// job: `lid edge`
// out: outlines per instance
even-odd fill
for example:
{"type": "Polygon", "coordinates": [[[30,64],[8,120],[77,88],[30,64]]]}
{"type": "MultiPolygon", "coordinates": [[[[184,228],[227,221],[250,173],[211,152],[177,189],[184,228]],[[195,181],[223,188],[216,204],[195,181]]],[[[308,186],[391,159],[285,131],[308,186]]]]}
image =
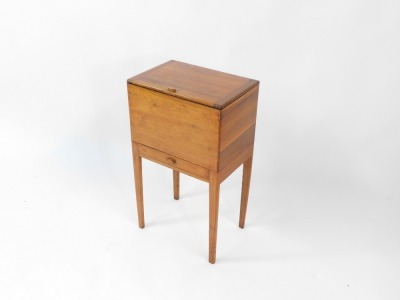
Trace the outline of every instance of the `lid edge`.
{"type": "Polygon", "coordinates": [[[211,103],[202,100],[197,98],[191,97],[189,97],[175,93],[171,92],[168,92],[168,90],[164,90],[158,89],[153,86],[144,84],[142,83],[134,82],[130,82],[128,78],[127,83],[133,85],[144,88],[147,88],[151,90],[171,96],[177,97],[186,101],[206,106],[212,108],[216,109],[221,110],[223,109],[254,88],[259,85],[259,81],[258,80],[250,79],[255,82],[251,85],[241,93],[238,94],[237,97],[233,98],[229,101],[226,101],[223,105],[216,103],[211,104],[211,103]]]}

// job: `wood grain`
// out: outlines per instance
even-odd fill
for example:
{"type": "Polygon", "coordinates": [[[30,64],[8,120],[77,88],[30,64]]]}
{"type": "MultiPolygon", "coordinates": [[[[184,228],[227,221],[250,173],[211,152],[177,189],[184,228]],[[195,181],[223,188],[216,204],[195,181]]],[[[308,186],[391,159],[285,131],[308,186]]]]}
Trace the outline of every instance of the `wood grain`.
{"type": "Polygon", "coordinates": [[[223,169],[233,162],[243,163],[243,157],[242,153],[246,151],[248,148],[253,147],[254,140],[255,134],[255,124],[254,124],[244,132],[235,140],[224,149],[220,154],[220,160],[219,167],[221,171],[223,169]]]}
{"type": "Polygon", "coordinates": [[[129,85],[129,100],[132,140],[175,156],[212,170],[217,170],[218,166],[219,127],[220,113],[221,111],[187,101],[183,101],[174,97],[132,85],[129,85]]]}
{"type": "Polygon", "coordinates": [[[252,156],[255,134],[258,96],[259,87],[258,85],[229,105],[221,111],[220,140],[219,169],[221,182],[223,181],[245,161],[252,156]]]}
{"type": "Polygon", "coordinates": [[[257,106],[258,93],[259,89],[257,85],[255,88],[254,88],[222,110],[221,114],[220,151],[222,151],[229,145],[238,138],[244,132],[256,122],[257,106]]]}
{"type": "Polygon", "coordinates": [[[244,228],[248,202],[250,183],[251,179],[252,163],[253,157],[250,157],[249,159],[244,162],[243,167],[242,187],[241,198],[240,213],[239,222],[239,226],[240,228],[244,228]]]}
{"type": "Polygon", "coordinates": [[[179,180],[180,182],[179,177],[180,177],[179,174],[181,173],[177,172],[179,171],[173,170],[173,186],[174,198],[175,200],[179,200],[179,180]]]}
{"type": "Polygon", "coordinates": [[[220,181],[221,183],[233,173],[237,168],[241,166],[244,161],[245,161],[253,155],[253,145],[249,145],[245,150],[241,152],[232,159],[220,172],[220,181]]]}
{"type": "Polygon", "coordinates": [[[214,264],[216,260],[216,248],[217,238],[218,216],[219,199],[220,187],[220,183],[219,174],[216,172],[210,172],[209,193],[209,262],[214,264]]]}
{"type": "Polygon", "coordinates": [[[154,68],[128,79],[128,83],[140,86],[164,93],[171,94],[177,97],[218,109],[222,109],[239,97],[258,84],[258,80],[255,80],[235,75],[209,69],[177,61],[172,60],[154,68]]]}
{"type": "Polygon", "coordinates": [[[136,194],[137,208],[139,227],[144,229],[145,225],[144,216],[143,193],[142,172],[142,160],[140,156],[139,155],[139,151],[138,147],[136,143],[132,142],[133,161],[134,165],[135,188],[136,194]]]}
{"type": "Polygon", "coordinates": [[[209,176],[209,171],[205,168],[184,160],[164,152],[156,150],[144,145],[138,144],[138,151],[140,156],[163,165],[165,166],[199,179],[208,182],[209,176]]]}

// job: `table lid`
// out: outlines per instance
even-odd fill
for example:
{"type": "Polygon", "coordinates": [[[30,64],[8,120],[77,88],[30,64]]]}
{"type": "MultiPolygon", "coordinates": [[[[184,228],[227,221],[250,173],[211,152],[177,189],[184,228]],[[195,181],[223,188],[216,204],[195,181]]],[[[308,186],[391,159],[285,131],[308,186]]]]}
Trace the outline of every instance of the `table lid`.
{"type": "Polygon", "coordinates": [[[152,89],[164,93],[169,94],[194,102],[219,109],[223,108],[260,83],[255,80],[226,73],[197,66],[177,61],[172,60],[128,79],[128,83],[152,89]]]}

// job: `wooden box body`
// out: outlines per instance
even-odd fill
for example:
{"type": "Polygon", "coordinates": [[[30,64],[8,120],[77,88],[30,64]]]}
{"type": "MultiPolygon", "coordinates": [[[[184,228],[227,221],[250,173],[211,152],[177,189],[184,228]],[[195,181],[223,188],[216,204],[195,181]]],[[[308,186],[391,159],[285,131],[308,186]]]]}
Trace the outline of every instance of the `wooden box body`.
{"type": "Polygon", "coordinates": [[[164,64],[129,79],[128,84],[128,92],[132,141],[138,144],[141,156],[145,157],[172,168],[206,181],[210,170],[220,173],[221,182],[247,159],[252,156],[255,131],[259,82],[254,80],[174,61],[170,61],[164,64]]]}

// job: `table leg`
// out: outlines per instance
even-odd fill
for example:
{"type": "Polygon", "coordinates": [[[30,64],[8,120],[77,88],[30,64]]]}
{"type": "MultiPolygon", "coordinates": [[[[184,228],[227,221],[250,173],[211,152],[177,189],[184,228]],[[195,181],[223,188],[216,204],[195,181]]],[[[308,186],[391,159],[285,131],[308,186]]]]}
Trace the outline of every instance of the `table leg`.
{"type": "Polygon", "coordinates": [[[248,200],[250,184],[252,167],[252,161],[253,157],[250,157],[249,159],[244,162],[243,167],[242,189],[241,198],[240,213],[239,226],[240,228],[244,228],[246,215],[248,200]]]}
{"type": "Polygon", "coordinates": [[[220,181],[219,174],[216,172],[210,171],[209,186],[209,262],[214,264],[216,259],[216,248],[217,236],[218,214],[219,199],[220,185],[220,181]]]}
{"type": "Polygon", "coordinates": [[[179,199],[179,171],[173,170],[173,181],[174,195],[174,199],[177,200],[179,199]]]}
{"type": "Polygon", "coordinates": [[[135,187],[136,193],[137,209],[139,225],[140,229],[145,227],[144,215],[143,194],[142,172],[142,159],[139,155],[139,153],[138,148],[136,143],[132,142],[133,158],[134,167],[135,187]]]}

